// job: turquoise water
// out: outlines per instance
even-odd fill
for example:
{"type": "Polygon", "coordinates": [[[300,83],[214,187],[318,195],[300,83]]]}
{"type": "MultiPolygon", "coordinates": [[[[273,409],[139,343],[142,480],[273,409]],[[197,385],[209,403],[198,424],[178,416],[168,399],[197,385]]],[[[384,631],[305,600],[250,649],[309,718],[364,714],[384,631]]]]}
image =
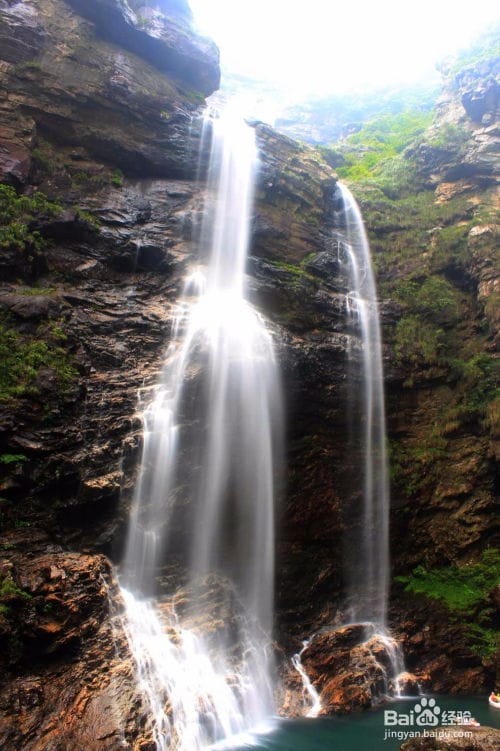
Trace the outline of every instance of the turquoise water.
{"type": "MultiPolygon", "coordinates": [[[[251,747],[256,751],[398,751],[405,738],[390,737],[385,740],[384,710],[395,710],[399,713],[409,714],[420,700],[416,697],[409,700],[391,702],[379,710],[352,715],[347,717],[293,720],[281,720],[276,730],[264,736],[257,738],[257,743],[251,747]]],[[[482,725],[500,728],[500,710],[495,710],[489,707],[487,697],[466,697],[434,696],[436,704],[441,710],[440,716],[449,711],[468,712],[482,725]]],[[[390,731],[411,731],[412,727],[386,727],[390,731]]],[[[237,751],[243,751],[250,746],[239,746],[237,751]]],[[[413,730],[424,730],[414,725],[413,730]]],[[[456,732],[467,728],[455,728],[456,732]]],[[[428,726],[427,731],[433,731],[432,727],[428,726]]]]}

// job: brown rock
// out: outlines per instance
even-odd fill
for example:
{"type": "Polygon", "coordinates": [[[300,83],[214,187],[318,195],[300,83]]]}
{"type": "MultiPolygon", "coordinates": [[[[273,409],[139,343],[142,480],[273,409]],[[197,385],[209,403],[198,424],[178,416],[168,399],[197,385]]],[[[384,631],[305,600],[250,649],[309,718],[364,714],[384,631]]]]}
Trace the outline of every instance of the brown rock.
{"type": "Polygon", "coordinates": [[[401,751],[496,751],[500,743],[500,730],[487,727],[476,728],[470,727],[462,727],[453,729],[436,728],[439,737],[418,738],[407,741],[401,747],[401,751]],[[460,737],[461,732],[465,737],[460,737]]]}

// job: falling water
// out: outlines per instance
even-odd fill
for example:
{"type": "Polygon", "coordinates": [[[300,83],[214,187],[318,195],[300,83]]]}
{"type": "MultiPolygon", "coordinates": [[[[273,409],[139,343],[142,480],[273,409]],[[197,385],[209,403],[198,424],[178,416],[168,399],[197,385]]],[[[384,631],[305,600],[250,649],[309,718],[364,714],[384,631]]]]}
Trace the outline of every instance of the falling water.
{"type": "Polygon", "coordinates": [[[207,126],[212,132],[207,197],[199,235],[199,266],[188,275],[177,311],[161,377],[142,413],[144,432],[142,459],[132,507],[122,577],[126,612],[123,624],[137,664],[140,685],[152,718],[152,732],[158,750],[196,751],[261,723],[273,713],[273,663],[270,646],[273,608],[274,546],[274,498],[276,477],[276,453],[280,431],[280,390],[272,339],[259,313],[245,300],[245,270],[257,159],[254,131],[229,109],[221,118],[212,116],[207,126]],[[157,594],[157,574],[175,560],[186,574],[183,595],[174,592],[169,602],[157,594]],[[212,587],[232,607],[210,620],[204,593],[212,587]]]}
{"type": "MultiPolygon", "coordinates": [[[[347,273],[346,307],[350,327],[355,335],[350,341],[360,341],[360,347],[350,346],[350,391],[352,419],[357,419],[360,431],[362,464],[362,512],[354,522],[354,528],[348,541],[349,557],[348,605],[350,621],[367,624],[366,633],[368,640],[376,633],[387,649],[397,693],[397,675],[404,667],[400,651],[387,630],[387,611],[389,572],[389,492],[381,334],[376,289],[368,240],[359,208],[348,188],[339,183],[338,188],[341,200],[341,228],[339,244],[347,273]]],[[[352,431],[359,438],[359,431],[352,431]]]]}
{"type": "Polygon", "coordinates": [[[358,622],[373,621],[382,625],[386,625],[389,565],[388,531],[389,513],[389,487],[388,480],[381,338],[377,298],[369,245],[359,208],[349,190],[339,183],[345,234],[343,248],[347,260],[348,290],[346,301],[348,316],[361,341],[361,353],[350,350],[354,362],[351,366],[351,373],[356,369],[357,358],[361,355],[361,397],[360,401],[362,458],[363,498],[362,532],[355,545],[358,564],[355,568],[355,578],[350,582],[352,619],[358,622]]]}
{"type": "Polygon", "coordinates": [[[304,697],[306,700],[306,711],[305,716],[311,718],[317,717],[322,708],[320,696],[312,683],[303,666],[301,661],[302,655],[308,647],[313,637],[302,642],[302,647],[301,651],[295,654],[292,659],[292,665],[299,674],[302,680],[304,697]]]}

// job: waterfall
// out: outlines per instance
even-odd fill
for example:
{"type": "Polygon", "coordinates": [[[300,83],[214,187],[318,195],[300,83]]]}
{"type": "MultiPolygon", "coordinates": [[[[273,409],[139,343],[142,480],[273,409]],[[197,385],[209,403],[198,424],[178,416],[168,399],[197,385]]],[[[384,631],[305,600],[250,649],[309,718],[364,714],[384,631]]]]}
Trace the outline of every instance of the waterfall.
{"type": "Polygon", "coordinates": [[[150,709],[153,736],[157,750],[196,751],[262,723],[274,713],[272,651],[270,645],[273,614],[274,542],[274,500],[281,417],[279,380],[272,339],[261,316],[245,299],[245,267],[248,250],[257,154],[254,131],[230,108],[220,117],[209,115],[202,132],[212,131],[206,198],[199,235],[199,265],[188,274],[172,327],[172,334],[159,381],[143,406],[143,451],[131,512],[121,578],[125,603],[124,628],[137,664],[139,684],[150,709]]]}
{"type": "Polygon", "coordinates": [[[350,326],[361,340],[361,353],[350,348],[351,398],[358,398],[359,403],[353,413],[360,414],[361,428],[362,512],[359,539],[352,540],[357,561],[351,566],[350,605],[353,622],[373,621],[385,627],[387,616],[389,561],[389,497],[382,353],[377,297],[369,245],[360,210],[350,191],[340,182],[338,186],[341,198],[344,229],[342,247],[346,263],[348,290],[346,297],[346,307],[350,326]]]}
{"type": "Polygon", "coordinates": [[[346,533],[348,603],[349,621],[366,624],[367,641],[376,633],[385,646],[391,666],[391,677],[398,693],[397,676],[404,668],[401,651],[387,631],[387,611],[389,576],[389,516],[390,502],[386,437],[383,369],[380,324],[376,288],[369,244],[359,207],[347,187],[339,182],[340,205],[339,257],[347,276],[346,307],[351,344],[349,348],[349,400],[352,448],[359,445],[361,452],[361,512],[349,515],[351,526],[346,533]]]}
{"type": "Polygon", "coordinates": [[[305,716],[311,718],[316,718],[321,710],[321,701],[320,696],[312,683],[303,666],[301,661],[302,655],[305,652],[314,636],[309,639],[302,642],[302,649],[292,657],[292,665],[299,674],[302,680],[304,697],[306,706],[306,711],[305,716]]]}

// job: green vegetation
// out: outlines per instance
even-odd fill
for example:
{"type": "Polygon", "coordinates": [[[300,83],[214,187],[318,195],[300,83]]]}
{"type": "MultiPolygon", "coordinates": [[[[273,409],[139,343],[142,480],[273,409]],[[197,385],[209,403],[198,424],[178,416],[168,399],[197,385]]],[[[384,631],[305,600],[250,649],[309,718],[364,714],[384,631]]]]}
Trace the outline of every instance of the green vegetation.
{"type": "Polygon", "coordinates": [[[489,593],[500,581],[500,549],[487,549],[482,555],[480,562],[457,566],[427,570],[422,565],[415,568],[410,576],[400,576],[395,579],[405,585],[405,591],[417,593],[443,602],[449,610],[466,612],[486,598],[489,593]]]}
{"type": "MultiPolygon", "coordinates": [[[[403,318],[397,323],[394,341],[394,349],[396,362],[400,365],[407,365],[419,368],[434,365],[444,364],[443,359],[443,353],[446,343],[446,337],[443,329],[432,324],[421,320],[418,316],[412,315],[403,318]]],[[[407,385],[413,385],[408,379],[407,385]]]]}
{"type": "Polygon", "coordinates": [[[115,186],[116,187],[122,187],[123,185],[123,174],[120,169],[116,169],[112,174],[111,179],[111,184],[115,186]]]}
{"type": "Polygon", "coordinates": [[[421,279],[411,278],[405,279],[398,283],[394,289],[394,295],[410,312],[419,316],[423,319],[442,325],[453,325],[459,320],[460,316],[459,294],[456,288],[444,277],[432,275],[421,279]]]}
{"type": "Polygon", "coordinates": [[[13,68],[14,73],[18,74],[19,73],[32,71],[35,72],[41,72],[42,68],[41,64],[36,60],[29,60],[16,64],[13,68]]]}
{"type": "Polygon", "coordinates": [[[43,193],[37,192],[30,196],[20,195],[10,186],[0,184],[0,249],[15,249],[21,251],[28,249],[39,250],[44,247],[44,241],[39,232],[32,229],[32,224],[36,218],[54,216],[63,209],[59,204],[49,201],[43,193]]]}
{"type": "Polygon", "coordinates": [[[31,154],[34,165],[39,171],[44,173],[47,175],[52,175],[54,171],[54,165],[43,150],[39,148],[36,148],[32,150],[31,154]]]}
{"type": "Polygon", "coordinates": [[[18,587],[10,576],[6,576],[0,579],[0,615],[7,616],[10,612],[10,608],[8,603],[14,600],[23,601],[27,601],[32,599],[32,596],[27,592],[18,587]],[[2,602],[2,600],[6,601],[8,602],[2,602]]]}
{"type": "Polygon", "coordinates": [[[407,498],[412,498],[425,490],[427,486],[434,484],[439,473],[441,461],[446,458],[447,441],[436,427],[432,427],[427,435],[420,435],[417,443],[404,445],[399,442],[391,441],[389,445],[390,455],[390,472],[391,480],[398,489],[407,498]]]}
{"type": "Polygon", "coordinates": [[[68,387],[77,377],[77,372],[72,363],[72,357],[60,344],[66,337],[58,326],[40,327],[33,336],[22,335],[16,331],[0,323],[0,402],[9,401],[19,397],[37,394],[39,389],[37,379],[41,368],[48,368],[56,374],[61,390],[65,391],[68,387]]]}
{"type": "Polygon", "coordinates": [[[458,57],[449,71],[449,75],[455,75],[465,68],[472,66],[485,61],[495,59],[500,56],[499,25],[484,33],[472,47],[462,52],[458,57]]]}
{"type": "Polygon", "coordinates": [[[393,289],[393,295],[404,307],[403,314],[396,326],[394,341],[395,360],[401,365],[408,365],[419,368],[435,365],[448,366],[453,349],[454,338],[447,329],[457,324],[460,319],[460,298],[457,289],[444,277],[432,275],[426,277],[402,279],[393,289]]]}
{"type": "Polygon", "coordinates": [[[452,152],[457,158],[463,150],[464,145],[470,136],[470,131],[461,124],[453,123],[441,123],[439,127],[435,130],[427,141],[428,145],[434,148],[445,149],[452,152]]]}
{"type": "Polygon", "coordinates": [[[0,464],[8,465],[11,464],[18,464],[27,461],[27,457],[22,454],[2,454],[0,457],[0,464]]]}
{"type": "Polygon", "coordinates": [[[453,616],[453,620],[465,626],[471,648],[478,654],[485,657],[492,655],[498,647],[495,631],[491,627],[492,608],[488,602],[489,593],[500,583],[500,549],[489,549],[484,551],[479,562],[442,568],[427,569],[421,565],[415,568],[410,576],[396,576],[396,580],[404,585],[405,591],[420,594],[443,603],[453,616]]]}
{"type": "Polygon", "coordinates": [[[98,218],[91,213],[83,209],[77,208],[76,211],[76,216],[87,225],[90,229],[95,230],[99,230],[101,223],[98,218]]]}
{"type": "Polygon", "coordinates": [[[57,290],[53,287],[36,287],[32,287],[22,288],[18,290],[18,294],[25,296],[49,296],[53,295],[57,290]]]}
{"type": "Polygon", "coordinates": [[[293,264],[275,260],[273,260],[272,265],[281,269],[291,274],[299,280],[306,280],[310,281],[317,282],[316,277],[305,270],[304,266],[307,261],[303,261],[298,265],[293,264]]]}
{"type": "Polygon", "coordinates": [[[416,110],[408,110],[395,115],[384,115],[366,124],[356,133],[346,139],[340,149],[345,164],[337,169],[340,177],[349,181],[375,183],[394,197],[398,193],[409,192],[417,181],[416,168],[411,160],[402,158],[403,151],[426,131],[432,120],[432,113],[416,110]]]}

